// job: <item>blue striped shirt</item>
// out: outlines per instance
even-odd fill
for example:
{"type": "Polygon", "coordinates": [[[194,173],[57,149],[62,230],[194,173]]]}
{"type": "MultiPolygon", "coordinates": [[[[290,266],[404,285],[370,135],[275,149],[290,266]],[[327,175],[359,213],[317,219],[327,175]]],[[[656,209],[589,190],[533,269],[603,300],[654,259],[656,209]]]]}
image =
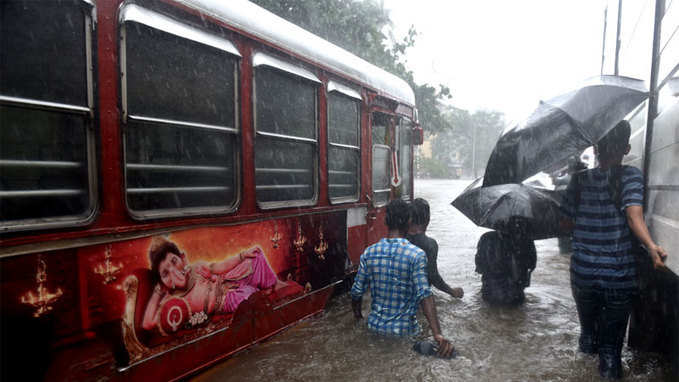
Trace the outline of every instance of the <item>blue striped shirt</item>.
{"type": "Polygon", "coordinates": [[[370,313],[368,317],[368,328],[381,334],[401,336],[408,336],[418,334],[420,329],[416,319],[416,312],[420,301],[424,298],[431,295],[427,277],[427,260],[425,252],[412,244],[404,238],[385,239],[367,248],[361,256],[359,267],[350,293],[353,299],[359,299],[369,286],[372,300],[370,313]]]}
{"type": "Polygon", "coordinates": [[[617,209],[611,197],[609,182],[611,171],[598,168],[585,171],[579,175],[579,187],[572,181],[567,190],[563,212],[567,215],[575,218],[575,226],[573,234],[573,254],[571,260],[571,276],[573,284],[583,287],[596,287],[610,289],[636,289],[636,260],[632,250],[633,242],[633,235],[627,223],[625,208],[634,205],[642,206],[643,202],[643,178],[639,169],[629,166],[623,166],[621,173],[621,210],[617,209]],[[574,206],[577,197],[578,187],[580,195],[578,206],[574,206]]]}

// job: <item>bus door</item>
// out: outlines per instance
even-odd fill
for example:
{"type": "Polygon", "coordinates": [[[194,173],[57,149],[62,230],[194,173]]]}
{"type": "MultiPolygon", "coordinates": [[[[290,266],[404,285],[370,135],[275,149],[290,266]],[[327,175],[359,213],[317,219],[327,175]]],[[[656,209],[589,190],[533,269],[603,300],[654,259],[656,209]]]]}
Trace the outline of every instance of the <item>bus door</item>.
{"type": "Polygon", "coordinates": [[[396,122],[394,117],[384,113],[374,112],[371,119],[371,126],[372,146],[371,150],[372,170],[372,176],[370,202],[368,207],[367,218],[368,232],[366,245],[371,245],[387,235],[387,228],[385,222],[386,206],[390,199],[392,176],[392,160],[393,136],[394,126],[396,122]]]}

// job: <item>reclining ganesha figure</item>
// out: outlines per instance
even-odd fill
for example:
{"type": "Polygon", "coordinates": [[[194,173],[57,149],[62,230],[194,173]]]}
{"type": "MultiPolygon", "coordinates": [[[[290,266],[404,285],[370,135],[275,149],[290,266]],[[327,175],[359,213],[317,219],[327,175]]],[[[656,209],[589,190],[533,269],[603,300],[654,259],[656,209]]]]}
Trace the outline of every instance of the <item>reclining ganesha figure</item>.
{"type": "Polygon", "coordinates": [[[262,249],[256,246],[220,262],[207,263],[203,262],[188,263],[186,255],[180,251],[176,244],[163,238],[155,238],[149,251],[152,277],[155,287],[145,309],[142,326],[146,331],[158,326],[162,305],[171,298],[178,297],[186,301],[192,314],[192,324],[200,324],[212,314],[234,312],[240,303],[257,291],[273,288],[274,291],[284,287],[293,281],[284,282],[278,279],[265,258],[262,249]]]}

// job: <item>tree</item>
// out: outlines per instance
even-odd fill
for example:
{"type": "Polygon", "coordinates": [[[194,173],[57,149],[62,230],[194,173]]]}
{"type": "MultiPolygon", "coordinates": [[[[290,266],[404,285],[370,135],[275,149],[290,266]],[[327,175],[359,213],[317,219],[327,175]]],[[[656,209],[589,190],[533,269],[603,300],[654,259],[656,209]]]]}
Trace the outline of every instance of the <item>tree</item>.
{"type": "Polygon", "coordinates": [[[443,132],[435,141],[432,149],[434,157],[444,160],[450,157],[450,152],[458,152],[462,162],[465,172],[473,176],[480,176],[500,134],[505,126],[504,116],[502,112],[481,110],[471,113],[467,110],[449,107],[444,115],[453,128],[443,132]],[[477,171],[474,173],[474,166],[477,171]]]}
{"type": "Polygon", "coordinates": [[[252,2],[293,23],[347,50],[373,64],[404,79],[413,88],[419,113],[419,119],[423,128],[430,133],[437,133],[451,128],[449,121],[444,118],[440,108],[443,102],[451,98],[451,93],[448,87],[441,85],[434,86],[429,84],[417,85],[414,80],[413,72],[406,67],[404,58],[407,50],[415,44],[417,33],[412,25],[406,35],[401,41],[395,41],[383,32],[391,23],[388,12],[375,0],[366,0],[362,1],[346,0],[252,0],[252,2]]]}

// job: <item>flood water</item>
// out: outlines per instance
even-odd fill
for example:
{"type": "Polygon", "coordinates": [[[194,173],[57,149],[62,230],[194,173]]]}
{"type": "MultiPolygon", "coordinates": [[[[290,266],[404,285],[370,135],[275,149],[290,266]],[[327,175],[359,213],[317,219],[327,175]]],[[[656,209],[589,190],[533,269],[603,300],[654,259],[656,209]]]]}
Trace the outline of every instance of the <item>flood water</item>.
{"type": "MultiPolygon", "coordinates": [[[[363,325],[355,325],[348,295],[339,296],[330,301],[324,314],[304,322],[208,370],[194,379],[198,381],[526,381],[599,381],[597,358],[577,352],[579,324],[569,285],[569,255],[560,253],[555,239],[537,241],[538,263],[523,305],[515,308],[498,308],[487,305],[480,296],[481,279],[474,271],[474,256],[478,239],[485,230],[476,226],[449,204],[470,181],[434,180],[418,180],[415,184],[415,196],[425,198],[430,202],[432,213],[428,234],[436,239],[439,245],[438,265],[441,275],[453,287],[462,286],[466,294],[460,301],[434,289],[438,313],[444,335],[454,343],[460,355],[454,360],[442,360],[413,353],[411,341],[380,337],[370,334],[363,325]]],[[[669,381],[658,361],[652,357],[642,362],[625,348],[623,354],[625,381],[669,381]]],[[[419,317],[425,333],[429,333],[428,325],[420,312],[419,317]]],[[[369,310],[369,293],[364,300],[364,317],[369,310]]]]}

